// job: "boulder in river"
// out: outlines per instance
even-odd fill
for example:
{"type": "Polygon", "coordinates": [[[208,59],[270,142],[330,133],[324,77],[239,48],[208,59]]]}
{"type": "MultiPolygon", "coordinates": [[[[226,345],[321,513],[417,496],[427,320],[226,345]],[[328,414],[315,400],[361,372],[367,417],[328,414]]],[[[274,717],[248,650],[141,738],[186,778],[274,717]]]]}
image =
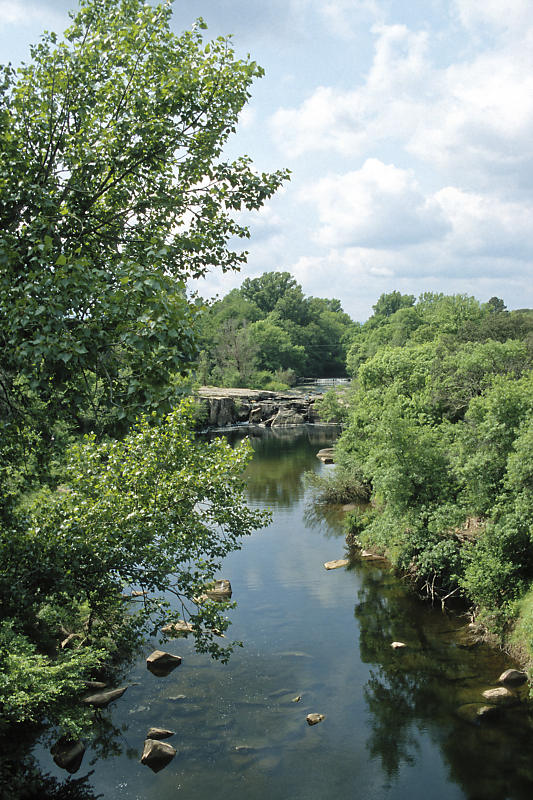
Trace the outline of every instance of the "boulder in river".
{"type": "Polygon", "coordinates": [[[61,737],[52,747],[50,752],[56,765],[72,774],[78,770],[81,765],[85,751],[85,745],[79,740],[71,740],[65,737],[61,737]]]}
{"type": "Polygon", "coordinates": [[[159,740],[168,738],[176,733],[170,730],[156,727],[151,727],[146,735],[146,739],[155,739],[159,740]]]}
{"type": "Polygon", "coordinates": [[[371,552],[372,551],[362,550],[360,554],[361,558],[368,561],[386,561],[385,557],[371,552]]]}
{"type": "Polygon", "coordinates": [[[141,763],[147,765],[153,772],[157,772],[164,768],[175,757],[177,750],[169,743],[154,739],[147,738],[144,743],[144,747],[141,759],[141,763]]]}
{"type": "Polygon", "coordinates": [[[482,693],[484,698],[492,704],[503,705],[510,705],[515,704],[520,701],[515,694],[504,686],[487,690],[482,693]]]}
{"type": "Polygon", "coordinates": [[[216,579],[213,587],[206,589],[205,593],[209,598],[214,599],[224,599],[232,597],[232,589],[230,581],[226,579],[216,579]]]}
{"type": "Polygon", "coordinates": [[[307,723],[311,726],[315,725],[319,723],[325,719],[325,715],[320,713],[309,713],[306,718],[307,723]]]}
{"type": "Polygon", "coordinates": [[[85,685],[87,689],[98,690],[104,689],[107,688],[107,683],[103,681],[96,681],[88,680],[90,681],[86,681],[85,685]]]}
{"type": "Polygon", "coordinates": [[[156,650],[147,658],[147,669],[158,677],[165,677],[177,667],[181,664],[182,658],[164,651],[156,650]]]}
{"type": "Polygon", "coordinates": [[[498,683],[510,686],[518,686],[522,685],[527,682],[527,676],[525,672],[514,669],[508,669],[502,673],[498,679],[498,683]]]}
{"type": "Polygon", "coordinates": [[[108,704],[122,696],[128,687],[122,687],[115,689],[97,693],[84,698],[82,702],[86,705],[92,706],[95,708],[105,708],[108,704]]]}
{"type": "Polygon", "coordinates": [[[478,724],[487,720],[493,719],[500,715],[500,709],[496,706],[477,703],[469,703],[458,707],[456,714],[462,719],[472,724],[478,724]]]}
{"type": "Polygon", "coordinates": [[[325,570],[330,570],[339,568],[347,566],[349,563],[349,559],[339,559],[330,561],[324,563],[325,570]]]}
{"type": "Polygon", "coordinates": [[[177,637],[182,636],[186,636],[194,630],[193,626],[191,623],[184,620],[178,620],[177,622],[166,625],[161,628],[162,632],[168,636],[177,637]]]}
{"type": "Polygon", "coordinates": [[[334,448],[322,448],[315,456],[325,464],[330,464],[334,463],[334,448]]]}

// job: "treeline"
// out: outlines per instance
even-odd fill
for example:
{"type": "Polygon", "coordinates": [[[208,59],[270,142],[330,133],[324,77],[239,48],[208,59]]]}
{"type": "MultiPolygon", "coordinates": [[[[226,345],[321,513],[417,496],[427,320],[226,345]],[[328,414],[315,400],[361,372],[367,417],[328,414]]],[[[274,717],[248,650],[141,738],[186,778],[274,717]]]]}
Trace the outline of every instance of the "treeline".
{"type": "MultiPolygon", "coordinates": [[[[397,292],[380,296],[371,318],[356,331],[346,360],[355,385],[345,412],[346,427],[337,445],[337,483],[359,495],[365,491],[371,504],[349,518],[349,532],[361,545],[386,555],[391,562],[413,578],[421,590],[435,599],[465,598],[491,630],[507,637],[511,620],[519,617],[520,643],[527,641],[533,653],[533,618],[529,610],[533,603],[533,375],[533,310],[507,311],[502,300],[494,298],[483,304],[469,296],[426,293],[417,298],[397,292]]],[[[335,405],[332,395],[323,402],[326,409],[335,405]]]]}
{"type": "Polygon", "coordinates": [[[305,297],[302,288],[288,272],[268,272],[257,278],[244,280],[241,286],[207,307],[200,321],[201,351],[197,372],[198,378],[204,384],[279,390],[293,385],[298,376],[325,377],[338,377],[346,374],[346,356],[349,340],[356,326],[342,308],[339,300],[305,297]]]}

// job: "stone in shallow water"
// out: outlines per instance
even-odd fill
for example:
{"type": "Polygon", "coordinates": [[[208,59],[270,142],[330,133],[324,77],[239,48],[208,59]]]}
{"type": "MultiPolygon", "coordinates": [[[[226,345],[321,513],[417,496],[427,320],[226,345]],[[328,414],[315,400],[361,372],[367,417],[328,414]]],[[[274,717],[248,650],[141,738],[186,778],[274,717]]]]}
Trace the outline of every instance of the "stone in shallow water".
{"type": "Polygon", "coordinates": [[[384,556],[379,555],[366,550],[362,550],[360,554],[361,558],[362,558],[368,561],[384,561],[386,560],[384,556]]]}
{"type": "Polygon", "coordinates": [[[324,714],[316,713],[309,713],[306,718],[307,722],[309,726],[315,725],[319,723],[325,719],[325,715],[324,714]]]}
{"type": "Polygon", "coordinates": [[[339,568],[347,566],[349,563],[349,559],[339,559],[330,561],[324,563],[325,570],[330,570],[339,568]]]}
{"type": "Polygon", "coordinates": [[[162,651],[156,649],[147,659],[147,667],[150,672],[158,677],[165,677],[177,667],[181,664],[181,657],[162,651]]]}
{"type": "Polygon", "coordinates": [[[153,739],[145,739],[143,753],[141,757],[141,763],[147,765],[153,772],[157,772],[164,768],[174,757],[177,751],[173,746],[168,743],[153,739]]]}
{"type": "Polygon", "coordinates": [[[483,721],[493,719],[500,715],[500,710],[497,706],[491,705],[486,705],[478,703],[469,703],[459,707],[456,712],[459,717],[468,722],[474,724],[479,724],[483,721]]]}
{"type": "Polygon", "coordinates": [[[108,704],[122,696],[128,687],[120,688],[99,693],[86,697],[81,701],[86,705],[90,705],[96,708],[105,708],[108,704]]]}
{"type": "Polygon", "coordinates": [[[490,689],[483,692],[483,697],[491,703],[501,705],[508,705],[515,704],[519,701],[516,695],[508,689],[504,687],[497,687],[499,688],[490,689]]]}
{"type": "Polygon", "coordinates": [[[146,739],[155,739],[159,740],[168,738],[176,733],[170,730],[156,727],[151,727],[146,735],[146,739]]]}
{"type": "Polygon", "coordinates": [[[53,756],[53,760],[61,769],[65,769],[71,774],[75,773],[81,765],[85,751],[85,747],[80,740],[74,741],[63,737],[53,745],[50,752],[53,756]]]}
{"type": "Polygon", "coordinates": [[[206,590],[205,593],[209,598],[214,599],[218,599],[227,598],[231,597],[232,593],[232,589],[230,581],[226,579],[216,579],[213,587],[206,590]]]}
{"type": "Polygon", "coordinates": [[[527,676],[525,672],[514,669],[508,669],[502,673],[498,679],[498,683],[506,684],[513,686],[518,686],[522,685],[527,682],[527,676]]]}
{"type": "Polygon", "coordinates": [[[194,630],[193,626],[191,623],[184,620],[178,620],[177,622],[166,625],[161,629],[164,634],[175,637],[180,636],[186,636],[194,630]]]}

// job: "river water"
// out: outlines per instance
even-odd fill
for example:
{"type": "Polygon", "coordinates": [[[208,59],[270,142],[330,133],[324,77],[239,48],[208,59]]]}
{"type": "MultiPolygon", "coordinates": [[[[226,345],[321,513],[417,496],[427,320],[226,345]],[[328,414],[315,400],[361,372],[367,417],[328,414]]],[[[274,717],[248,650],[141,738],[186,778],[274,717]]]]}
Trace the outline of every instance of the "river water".
{"type": "MultiPolygon", "coordinates": [[[[302,480],[304,472],[332,469],[316,460],[317,450],[332,443],[332,430],[310,427],[278,433],[269,430],[251,439],[256,453],[246,475],[250,505],[273,510],[273,524],[244,541],[243,549],[227,558],[220,576],[230,579],[238,606],[231,614],[230,636],[244,642],[225,666],[195,653],[189,640],[175,639],[163,647],[184,658],[181,666],[164,679],[147,672],[145,658],[160,642],[150,642],[125,681],[137,683],[103,713],[103,729],[75,777],[91,772],[90,785],[106,799],[143,800],[325,800],[341,798],[388,800],[498,800],[533,797],[533,726],[527,703],[504,711],[497,720],[474,726],[456,715],[459,706],[480,701],[482,691],[495,685],[500,672],[512,665],[504,655],[470,642],[461,616],[447,616],[418,601],[385,566],[359,562],[349,568],[325,571],[323,562],[345,556],[340,513],[316,514],[302,480]],[[156,774],[139,763],[146,731],[153,725],[172,729],[176,735],[168,740],[179,750],[172,763],[156,774]],[[324,721],[310,728],[305,721],[310,711],[326,715],[324,721]],[[393,640],[408,644],[402,651],[390,648],[393,640]]],[[[45,772],[64,777],[45,748],[35,751],[45,772]]]]}

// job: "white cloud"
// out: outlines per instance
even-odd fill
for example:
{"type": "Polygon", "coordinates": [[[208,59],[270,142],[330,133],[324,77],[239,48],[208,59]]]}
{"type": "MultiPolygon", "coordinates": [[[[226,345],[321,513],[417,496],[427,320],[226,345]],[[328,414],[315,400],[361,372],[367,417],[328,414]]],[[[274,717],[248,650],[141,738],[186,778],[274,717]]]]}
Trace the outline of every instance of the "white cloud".
{"type": "Polygon", "coordinates": [[[533,174],[533,3],[515,0],[508,14],[496,0],[483,4],[472,1],[461,6],[464,24],[474,25],[484,19],[496,21],[498,8],[502,19],[513,19],[515,36],[510,44],[502,24],[490,48],[469,58],[437,68],[432,57],[436,44],[425,32],[413,32],[403,25],[374,26],[376,39],[372,66],[362,84],[350,91],[324,85],[316,88],[298,108],[279,108],[271,120],[273,134],[281,150],[293,157],[316,151],[333,152],[354,158],[378,154],[383,147],[393,147],[407,159],[414,156],[435,171],[446,172],[443,183],[458,182],[472,187],[497,181],[503,187],[510,182],[529,188],[533,174]]]}
{"type": "Polygon", "coordinates": [[[378,249],[409,244],[443,236],[448,226],[441,209],[434,199],[425,197],[412,173],[384,163],[376,159],[368,159],[360,170],[323,178],[316,185],[303,188],[301,199],[315,204],[320,225],[316,238],[319,243],[329,246],[339,245],[373,247],[378,249]]]}
{"type": "Polygon", "coordinates": [[[406,137],[416,124],[418,116],[424,112],[420,105],[428,98],[430,65],[427,59],[428,38],[425,32],[415,34],[402,25],[374,27],[373,31],[378,37],[375,48],[374,62],[365,82],[360,88],[348,91],[332,87],[319,86],[297,109],[279,108],[271,118],[271,129],[280,149],[290,156],[296,156],[316,150],[334,150],[344,155],[354,155],[384,139],[406,137]]]}
{"type": "Polygon", "coordinates": [[[448,241],[451,251],[463,256],[479,255],[495,259],[505,257],[509,266],[513,260],[533,259],[533,238],[531,234],[531,221],[533,217],[533,205],[501,200],[493,196],[465,192],[455,187],[447,187],[436,193],[435,198],[449,221],[451,229],[448,241]]]}
{"type": "Polygon", "coordinates": [[[461,23],[471,31],[477,32],[481,26],[488,26],[501,33],[511,31],[523,35],[524,29],[533,25],[533,6],[529,0],[482,0],[454,0],[456,13],[461,23]]]}
{"type": "Polygon", "coordinates": [[[60,28],[64,26],[64,16],[56,12],[44,4],[36,3],[28,3],[23,0],[0,0],[0,29],[9,26],[27,26],[37,24],[48,28],[60,23],[60,28]]]}

